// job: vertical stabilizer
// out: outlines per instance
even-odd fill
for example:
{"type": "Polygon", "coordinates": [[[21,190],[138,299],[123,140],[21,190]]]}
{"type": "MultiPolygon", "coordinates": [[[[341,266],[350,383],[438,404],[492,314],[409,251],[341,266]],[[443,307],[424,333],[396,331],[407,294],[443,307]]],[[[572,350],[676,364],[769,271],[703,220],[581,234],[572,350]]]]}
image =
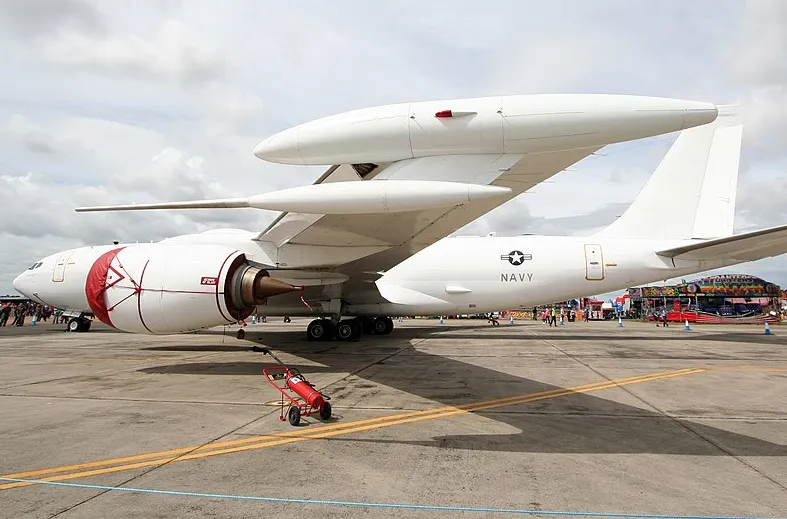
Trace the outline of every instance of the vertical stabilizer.
{"type": "Polygon", "coordinates": [[[743,121],[738,106],[719,106],[719,117],[712,123],[682,131],[657,168],[634,201],[621,217],[596,235],[606,237],[667,239],[706,239],[730,236],[733,231],[736,195],[743,126],[743,121]]]}

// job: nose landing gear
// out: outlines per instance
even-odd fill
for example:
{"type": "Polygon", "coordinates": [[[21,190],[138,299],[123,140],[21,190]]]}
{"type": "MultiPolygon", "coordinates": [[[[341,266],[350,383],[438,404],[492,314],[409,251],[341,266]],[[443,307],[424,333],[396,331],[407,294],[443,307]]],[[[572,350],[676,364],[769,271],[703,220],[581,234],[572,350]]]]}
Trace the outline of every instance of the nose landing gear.
{"type": "Polygon", "coordinates": [[[89,331],[92,323],[89,319],[84,318],[80,317],[71,318],[68,322],[67,329],[70,332],[85,332],[89,331]]]}

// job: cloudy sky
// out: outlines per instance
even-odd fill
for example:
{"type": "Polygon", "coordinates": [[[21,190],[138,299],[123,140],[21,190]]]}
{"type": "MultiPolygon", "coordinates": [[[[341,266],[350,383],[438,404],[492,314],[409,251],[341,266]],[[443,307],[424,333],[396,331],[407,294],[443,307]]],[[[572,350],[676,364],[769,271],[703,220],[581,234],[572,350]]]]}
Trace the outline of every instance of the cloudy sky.
{"type": "MultiPolygon", "coordinates": [[[[667,0],[437,1],[316,2],[165,0],[132,3],[109,0],[0,0],[0,50],[3,72],[0,84],[0,294],[12,292],[11,279],[39,257],[77,245],[127,241],[147,241],[218,227],[262,228],[275,214],[250,210],[75,214],[74,206],[240,196],[311,183],[323,168],[276,166],[253,157],[253,146],[268,135],[291,125],[345,110],[395,102],[519,93],[583,92],[652,95],[745,104],[747,117],[736,223],[737,231],[787,223],[787,1],[667,0]]],[[[675,137],[667,136],[607,148],[462,230],[460,234],[589,233],[611,222],[634,198],[675,137]]],[[[756,274],[787,287],[787,256],[738,267],[735,271],[756,274]]]]}

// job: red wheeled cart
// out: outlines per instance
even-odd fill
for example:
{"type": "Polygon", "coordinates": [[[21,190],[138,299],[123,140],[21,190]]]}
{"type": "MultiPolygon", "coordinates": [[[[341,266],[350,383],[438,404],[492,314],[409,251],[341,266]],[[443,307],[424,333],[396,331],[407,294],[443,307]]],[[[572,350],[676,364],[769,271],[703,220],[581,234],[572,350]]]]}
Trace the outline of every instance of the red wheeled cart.
{"type": "Polygon", "coordinates": [[[332,410],[329,401],[330,397],[321,393],[295,368],[289,368],[267,348],[259,348],[255,350],[271,355],[280,365],[265,367],[262,371],[269,383],[281,393],[281,409],[280,420],[285,421],[285,405],[289,400],[289,406],[286,413],[287,419],[292,426],[297,426],[302,416],[310,416],[319,413],[320,418],[324,421],[330,420],[332,410]]]}

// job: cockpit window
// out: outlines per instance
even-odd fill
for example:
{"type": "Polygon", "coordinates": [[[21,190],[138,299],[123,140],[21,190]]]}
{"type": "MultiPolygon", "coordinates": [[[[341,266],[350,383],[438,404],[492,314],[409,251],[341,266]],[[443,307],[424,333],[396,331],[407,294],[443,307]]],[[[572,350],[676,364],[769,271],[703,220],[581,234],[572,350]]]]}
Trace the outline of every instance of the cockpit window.
{"type": "Polygon", "coordinates": [[[39,267],[44,263],[40,261],[39,261],[30,266],[28,270],[33,270],[39,267]]]}

